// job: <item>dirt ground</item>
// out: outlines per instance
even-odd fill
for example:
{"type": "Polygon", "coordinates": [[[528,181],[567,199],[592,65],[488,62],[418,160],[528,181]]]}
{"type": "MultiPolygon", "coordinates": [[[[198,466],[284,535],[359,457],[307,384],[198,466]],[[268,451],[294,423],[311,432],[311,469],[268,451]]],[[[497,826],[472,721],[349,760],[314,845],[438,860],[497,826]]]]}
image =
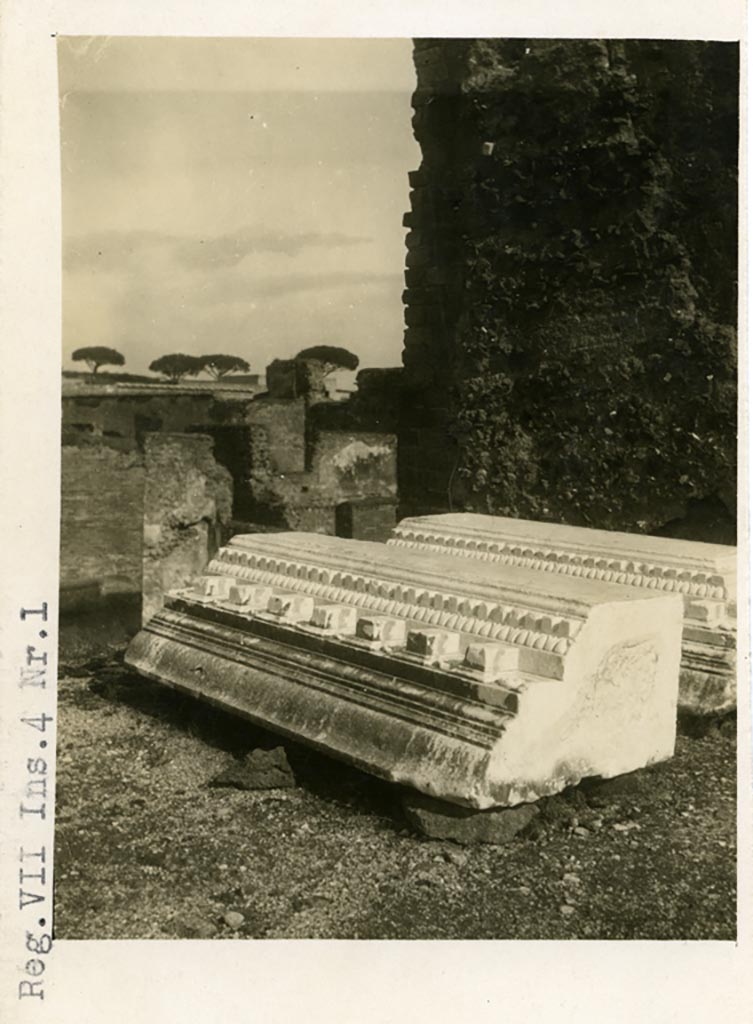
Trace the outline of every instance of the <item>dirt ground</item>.
{"type": "Polygon", "coordinates": [[[675,758],[596,792],[579,787],[542,803],[542,814],[525,831],[505,846],[463,846],[418,836],[407,827],[399,789],[286,741],[284,745],[297,784],[292,788],[258,792],[211,786],[217,774],[254,748],[280,746],[281,741],[217,710],[140,679],[123,667],[121,642],[96,657],[77,641],[61,648],[58,721],[58,773],[55,866],[55,936],[67,939],[220,938],[467,939],[736,939],[736,748],[733,728],[723,727],[696,739],[680,734],[675,758]]]}

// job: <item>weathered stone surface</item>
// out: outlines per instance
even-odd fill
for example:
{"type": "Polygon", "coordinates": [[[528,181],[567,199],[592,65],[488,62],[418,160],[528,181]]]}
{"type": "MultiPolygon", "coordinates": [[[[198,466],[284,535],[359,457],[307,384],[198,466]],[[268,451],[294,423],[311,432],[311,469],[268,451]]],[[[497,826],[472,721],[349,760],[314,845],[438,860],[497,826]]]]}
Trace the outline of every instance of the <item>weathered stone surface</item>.
{"type": "Polygon", "coordinates": [[[102,585],[100,580],[87,580],[83,579],[75,582],[61,584],[59,594],[59,607],[62,615],[95,605],[102,597],[102,585]]]}
{"type": "Polygon", "coordinates": [[[107,447],[64,445],[61,455],[61,583],[65,586],[96,579],[104,592],[139,592],[141,588],[142,565],[144,472],[142,453],[120,451],[107,447]]]}
{"type": "Polygon", "coordinates": [[[216,581],[175,592],[131,644],[126,657],[128,665],[154,679],[209,700],[379,776],[453,803],[480,808],[528,803],[594,775],[615,776],[672,756],[674,748],[682,605],[679,596],[542,573],[529,568],[500,565],[372,543],[303,534],[236,536],[208,566],[216,581]],[[517,659],[500,659],[496,677],[467,657],[467,648],[480,642],[495,642],[514,649],[517,659]],[[331,635],[316,609],[335,604],[357,609],[356,635],[331,635]],[[238,585],[271,588],[267,609],[236,603],[231,597],[238,585]],[[442,649],[460,656],[435,659],[434,643],[407,647],[411,631],[442,638],[442,649]],[[310,601],[310,619],[285,620],[290,596],[310,601]]]}
{"type": "Polygon", "coordinates": [[[295,778],[289,764],[284,748],[278,747],[271,750],[257,749],[246,756],[243,761],[232,764],[213,779],[211,785],[218,787],[229,787],[244,790],[261,790],[291,788],[296,785],[295,778]]]}
{"type": "Polygon", "coordinates": [[[410,824],[424,834],[436,839],[444,839],[465,844],[479,843],[502,844],[509,842],[538,815],[539,811],[534,803],[509,808],[475,811],[442,802],[412,791],[403,797],[403,807],[410,824]]]}
{"type": "Polygon", "coordinates": [[[405,394],[400,431],[400,490],[403,509],[437,512],[463,506],[537,518],[558,518],[629,530],[646,521],[652,529],[684,515],[689,500],[731,492],[729,524],[734,528],[736,453],[737,110],[739,53],[736,44],[669,40],[436,39],[429,54],[417,49],[413,126],[423,159],[411,182],[407,266],[425,273],[408,279],[404,363],[411,390],[405,394]],[[418,435],[438,405],[440,442],[428,447],[418,435]],[[425,286],[437,278],[448,283],[433,293],[425,286]]]}
{"type": "Polygon", "coordinates": [[[736,707],[736,548],[729,546],[473,514],[462,513],[408,518],[398,524],[388,544],[402,548],[450,553],[459,557],[528,568],[548,575],[598,580],[626,587],[681,594],[684,604],[683,650],[679,694],[679,711],[697,714],[718,714],[736,707]]]}
{"type": "Polygon", "coordinates": [[[388,480],[388,496],[383,498],[363,498],[341,503],[336,509],[336,534],[341,537],[384,542],[388,540],[396,523],[396,510],[395,477],[394,472],[388,480]]]}
{"type": "Polygon", "coordinates": [[[214,460],[212,438],[199,434],[149,434],[145,443],[145,461],[146,469],[143,514],[143,618],[148,620],[161,606],[165,592],[185,584],[201,573],[221,542],[223,528],[231,520],[233,484],[229,472],[214,460]]]}

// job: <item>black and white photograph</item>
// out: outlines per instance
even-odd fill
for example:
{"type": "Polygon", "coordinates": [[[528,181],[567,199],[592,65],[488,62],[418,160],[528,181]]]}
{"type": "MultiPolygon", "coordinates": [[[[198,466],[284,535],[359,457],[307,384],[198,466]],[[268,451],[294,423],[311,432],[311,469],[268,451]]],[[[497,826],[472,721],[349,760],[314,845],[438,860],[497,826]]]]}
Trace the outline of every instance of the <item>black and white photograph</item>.
{"type": "Polygon", "coordinates": [[[59,39],[63,223],[63,326],[60,680],[55,903],[57,933],[64,938],[735,939],[735,698],[737,182],[739,51],[737,44],[688,41],[505,39],[335,40],[59,39]]]}
{"type": "MultiPolygon", "coordinates": [[[[303,980],[332,941],[366,972],[364,957],[459,955],[458,964],[530,951],[528,985],[539,948],[618,959],[654,949],[653,960],[707,948],[738,953],[750,930],[739,863],[750,800],[737,763],[750,758],[747,427],[744,269],[745,69],[742,35],[553,33],[541,32],[310,33],[49,32],[58,133],[49,207],[60,206],[58,243],[42,273],[59,276],[58,353],[45,341],[45,433],[28,428],[29,480],[45,445],[55,559],[45,591],[8,559],[6,672],[3,735],[20,750],[6,761],[18,895],[12,1011],[53,1010],[55,957],[124,948],[166,972],[167,962],[243,964],[300,960],[303,980]]],[[[19,511],[4,533],[20,556],[40,534],[18,477],[19,511]]],[[[32,417],[34,352],[13,396],[32,417]]],[[[744,1015],[739,992],[729,997],[730,1022],[744,1015]]]]}

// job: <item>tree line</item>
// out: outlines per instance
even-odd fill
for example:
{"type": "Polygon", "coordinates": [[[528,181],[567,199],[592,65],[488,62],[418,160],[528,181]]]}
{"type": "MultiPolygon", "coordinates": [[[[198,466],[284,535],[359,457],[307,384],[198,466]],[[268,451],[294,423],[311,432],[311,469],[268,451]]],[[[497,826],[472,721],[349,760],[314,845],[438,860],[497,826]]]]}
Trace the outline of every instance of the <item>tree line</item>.
{"type": "MultiPolygon", "coordinates": [[[[214,380],[219,380],[233,373],[247,373],[251,369],[247,361],[237,356],[222,354],[195,356],[178,353],[162,355],[151,362],[149,369],[172,383],[177,383],[187,377],[197,376],[200,372],[207,372],[214,380]]],[[[309,360],[322,362],[332,369],[344,368],[355,370],[359,362],[359,358],[342,347],[319,345],[304,349],[294,357],[296,361],[309,360]]],[[[76,349],[72,354],[73,361],[85,362],[92,373],[96,374],[102,366],[125,366],[125,357],[117,350],[103,346],[94,346],[76,349]]]]}

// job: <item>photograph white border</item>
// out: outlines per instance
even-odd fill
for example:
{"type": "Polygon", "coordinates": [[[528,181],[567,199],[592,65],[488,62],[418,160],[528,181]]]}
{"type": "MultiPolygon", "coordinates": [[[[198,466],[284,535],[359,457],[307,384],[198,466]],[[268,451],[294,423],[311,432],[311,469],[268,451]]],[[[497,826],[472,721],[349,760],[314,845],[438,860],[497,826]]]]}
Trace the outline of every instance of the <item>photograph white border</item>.
{"type": "MultiPolygon", "coordinates": [[[[45,999],[17,999],[17,986],[29,957],[18,912],[18,811],[20,776],[29,748],[28,730],[19,735],[18,718],[27,709],[17,685],[18,665],[29,642],[28,624],[18,612],[47,600],[51,629],[45,709],[54,707],[59,537],[61,298],[60,176],[56,36],[423,36],[689,38],[743,41],[743,82],[747,84],[745,6],[741,1],[633,0],[499,0],[445,4],[400,0],[359,5],[350,0],[283,0],[261,3],[131,0],[5,0],[0,10],[0,331],[4,348],[0,408],[0,492],[3,496],[0,559],[0,773],[3,783],[0,798],[0,1016],[5,1021],[105,1022],[255,1020],[270,1024],[293,1020],[389,1024],[400,1021],[606,1021],[616,1024],[750,1020],[752,1004],[753,918],[751,799],[749,573],[741,573],[739,618],[738,943],[700,942],[341,941],[111,942],[56,941],[45,968],[45,999]]],[[[747,105],[744,85],[741,158],[741,466],[739,516],[741,563],[749,567],[747,450],[748,400],[746,234],[747,105]]]]}

